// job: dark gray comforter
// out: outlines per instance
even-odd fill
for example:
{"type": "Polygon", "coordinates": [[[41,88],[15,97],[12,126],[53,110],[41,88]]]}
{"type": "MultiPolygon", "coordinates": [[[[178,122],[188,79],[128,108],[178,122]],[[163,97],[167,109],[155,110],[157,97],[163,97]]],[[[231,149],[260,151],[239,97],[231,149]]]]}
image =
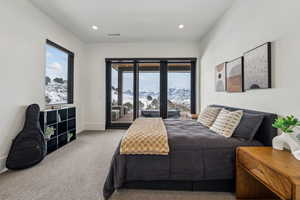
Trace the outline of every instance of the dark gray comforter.
{"type": "Polygon", "coordinates": [[[103,194],[106,200],[116,189],[121,188],[125,182],[136,181],[173,181],[175,180],[182,181],[219,180],[234,179],[234,171],[235,149],[239,146],[252,146],[263,145],[257,141],[246,141],[236,138],[226,138],[211,131],[194,120],[188,120],[184,121],[178,120],[164,120],[168,134],[168,141],[170,149],[170,153],[166,156],[150,155],[120,155],[118,147],[113,157],[110,169],[103,190],[103,194]]]}

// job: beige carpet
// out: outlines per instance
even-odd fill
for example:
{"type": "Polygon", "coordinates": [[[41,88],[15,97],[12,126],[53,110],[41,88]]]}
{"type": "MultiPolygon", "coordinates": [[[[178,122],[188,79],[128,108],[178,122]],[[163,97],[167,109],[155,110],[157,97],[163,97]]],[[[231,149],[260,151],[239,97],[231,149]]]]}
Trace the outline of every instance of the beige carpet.
{"type": "MultiPolygon", "coordinates": [[[[124,131],[122,130],[111,130],[104,132],[88,132],[80,134],[77,140],[67,145],[46,157],[40,164],[32,168],[20,171],[16,171],[6,172],[0,175],[0,200],[102,200],[102,187],[106,177],[112,155],[124,131]]],[[[114,193],[111,200],[190,200],[230,200],[235,198],[231,193],[188,192],[182,191],[165,191],[143,190],[122,190],[114,193]]]]}

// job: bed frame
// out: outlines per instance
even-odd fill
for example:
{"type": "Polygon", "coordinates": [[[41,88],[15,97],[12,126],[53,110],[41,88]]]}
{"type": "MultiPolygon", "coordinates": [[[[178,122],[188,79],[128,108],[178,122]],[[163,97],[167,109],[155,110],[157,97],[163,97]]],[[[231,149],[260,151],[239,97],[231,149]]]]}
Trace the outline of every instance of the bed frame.
{"type": "MultiPolygon", "coordinates": [[[[147,189],[170,190],[177,190],[200,191],[204,191],[227,192],[235,192],[235,177],[232,177],[232,179],[222,180],[216,180],[194,181],[139,181],[129,182],[125,183],[123,188],[132,189],[147,189]]],[[[238,108],[219,105],[210,105],[216,107],[225,108],[232,111],[237,110],[242,110],[245,112],[253,114],[260,114],[264,115],[264,119],[257,133],[256,134],[254,139],[259,141],[266,146],[272,146],[272,140],[277,134],[277,129],[271,126],[273,122],[274,122],[278,115],[271,113],[263,112],[252,110],[238,108]]]]}

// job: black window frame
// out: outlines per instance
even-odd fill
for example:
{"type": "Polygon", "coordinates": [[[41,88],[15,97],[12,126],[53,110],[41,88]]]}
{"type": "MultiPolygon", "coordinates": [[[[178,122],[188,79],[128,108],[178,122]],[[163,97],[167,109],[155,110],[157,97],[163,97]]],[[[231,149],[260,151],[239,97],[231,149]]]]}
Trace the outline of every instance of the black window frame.
{"type": "MultiPolygon", "coordinates": [[[[74,102],[74,59],[75,55],[74,52],[71,51],[56,43],[48,39],[46,39],[46,44],[51,46],[55,48],[64,52],[64,53],[68,54],[68,86],[67,99],[67,103],[62,103],[65,104],[73,104],[74,102]]],[[[46,105],[49,106],[58,105],[62,105],[60,104],[48,104],[46,101],[46,105]]]]}
{"type": "MultiPolygon", "coordinates": [[[[112,64],[120,64],[122,63],[133,64],[134,68],[134,81],[133,85],[134,93],[138,92],[138,76],[139,74],[138,63],[160,63],[160,90],[161,94],[160,105],[165,105],[160,107],[160,114],[162,118],[167,118],[167,102],[168,98],[167,93],[168,87],[167,83],[168,71],[168,63],[190,63],[191,65],[191,109],[191,113],[194,114],[196,113],[196,85],[197,83],[196,79],[197,75],[196,68],[197,58],[193,57],[186,57],[188,58],[183,57],[183,58],[105,58],[106,66],[106,125],[106,129],[115,129],[113,128],[121,129],[125,129],[129,127],[132,123],[111,123],[111,90],[112,82],[111,78],[112,64]]],[[[138,111],[138,100],[135,98],[138,98],[138,95],[133,95],[135,96],[133,106],[138,111]]],[[[132,120],[135,120],[138,116],[134,115],[132,120]]]]}

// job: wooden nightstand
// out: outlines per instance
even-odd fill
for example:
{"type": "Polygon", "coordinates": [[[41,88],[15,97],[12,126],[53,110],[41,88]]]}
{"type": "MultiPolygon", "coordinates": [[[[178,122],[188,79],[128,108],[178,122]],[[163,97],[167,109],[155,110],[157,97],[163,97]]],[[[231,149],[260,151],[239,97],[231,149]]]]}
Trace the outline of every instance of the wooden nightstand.
{"type": "Polygon", "coordinates": [[[300,161],[296,160],[289,152],[275,150],[270,147],[241,147],[237,149],[236,158],[236,199],[281,199],[285,200],[289,199],[296,200],[300,200],[300,161]]]}

